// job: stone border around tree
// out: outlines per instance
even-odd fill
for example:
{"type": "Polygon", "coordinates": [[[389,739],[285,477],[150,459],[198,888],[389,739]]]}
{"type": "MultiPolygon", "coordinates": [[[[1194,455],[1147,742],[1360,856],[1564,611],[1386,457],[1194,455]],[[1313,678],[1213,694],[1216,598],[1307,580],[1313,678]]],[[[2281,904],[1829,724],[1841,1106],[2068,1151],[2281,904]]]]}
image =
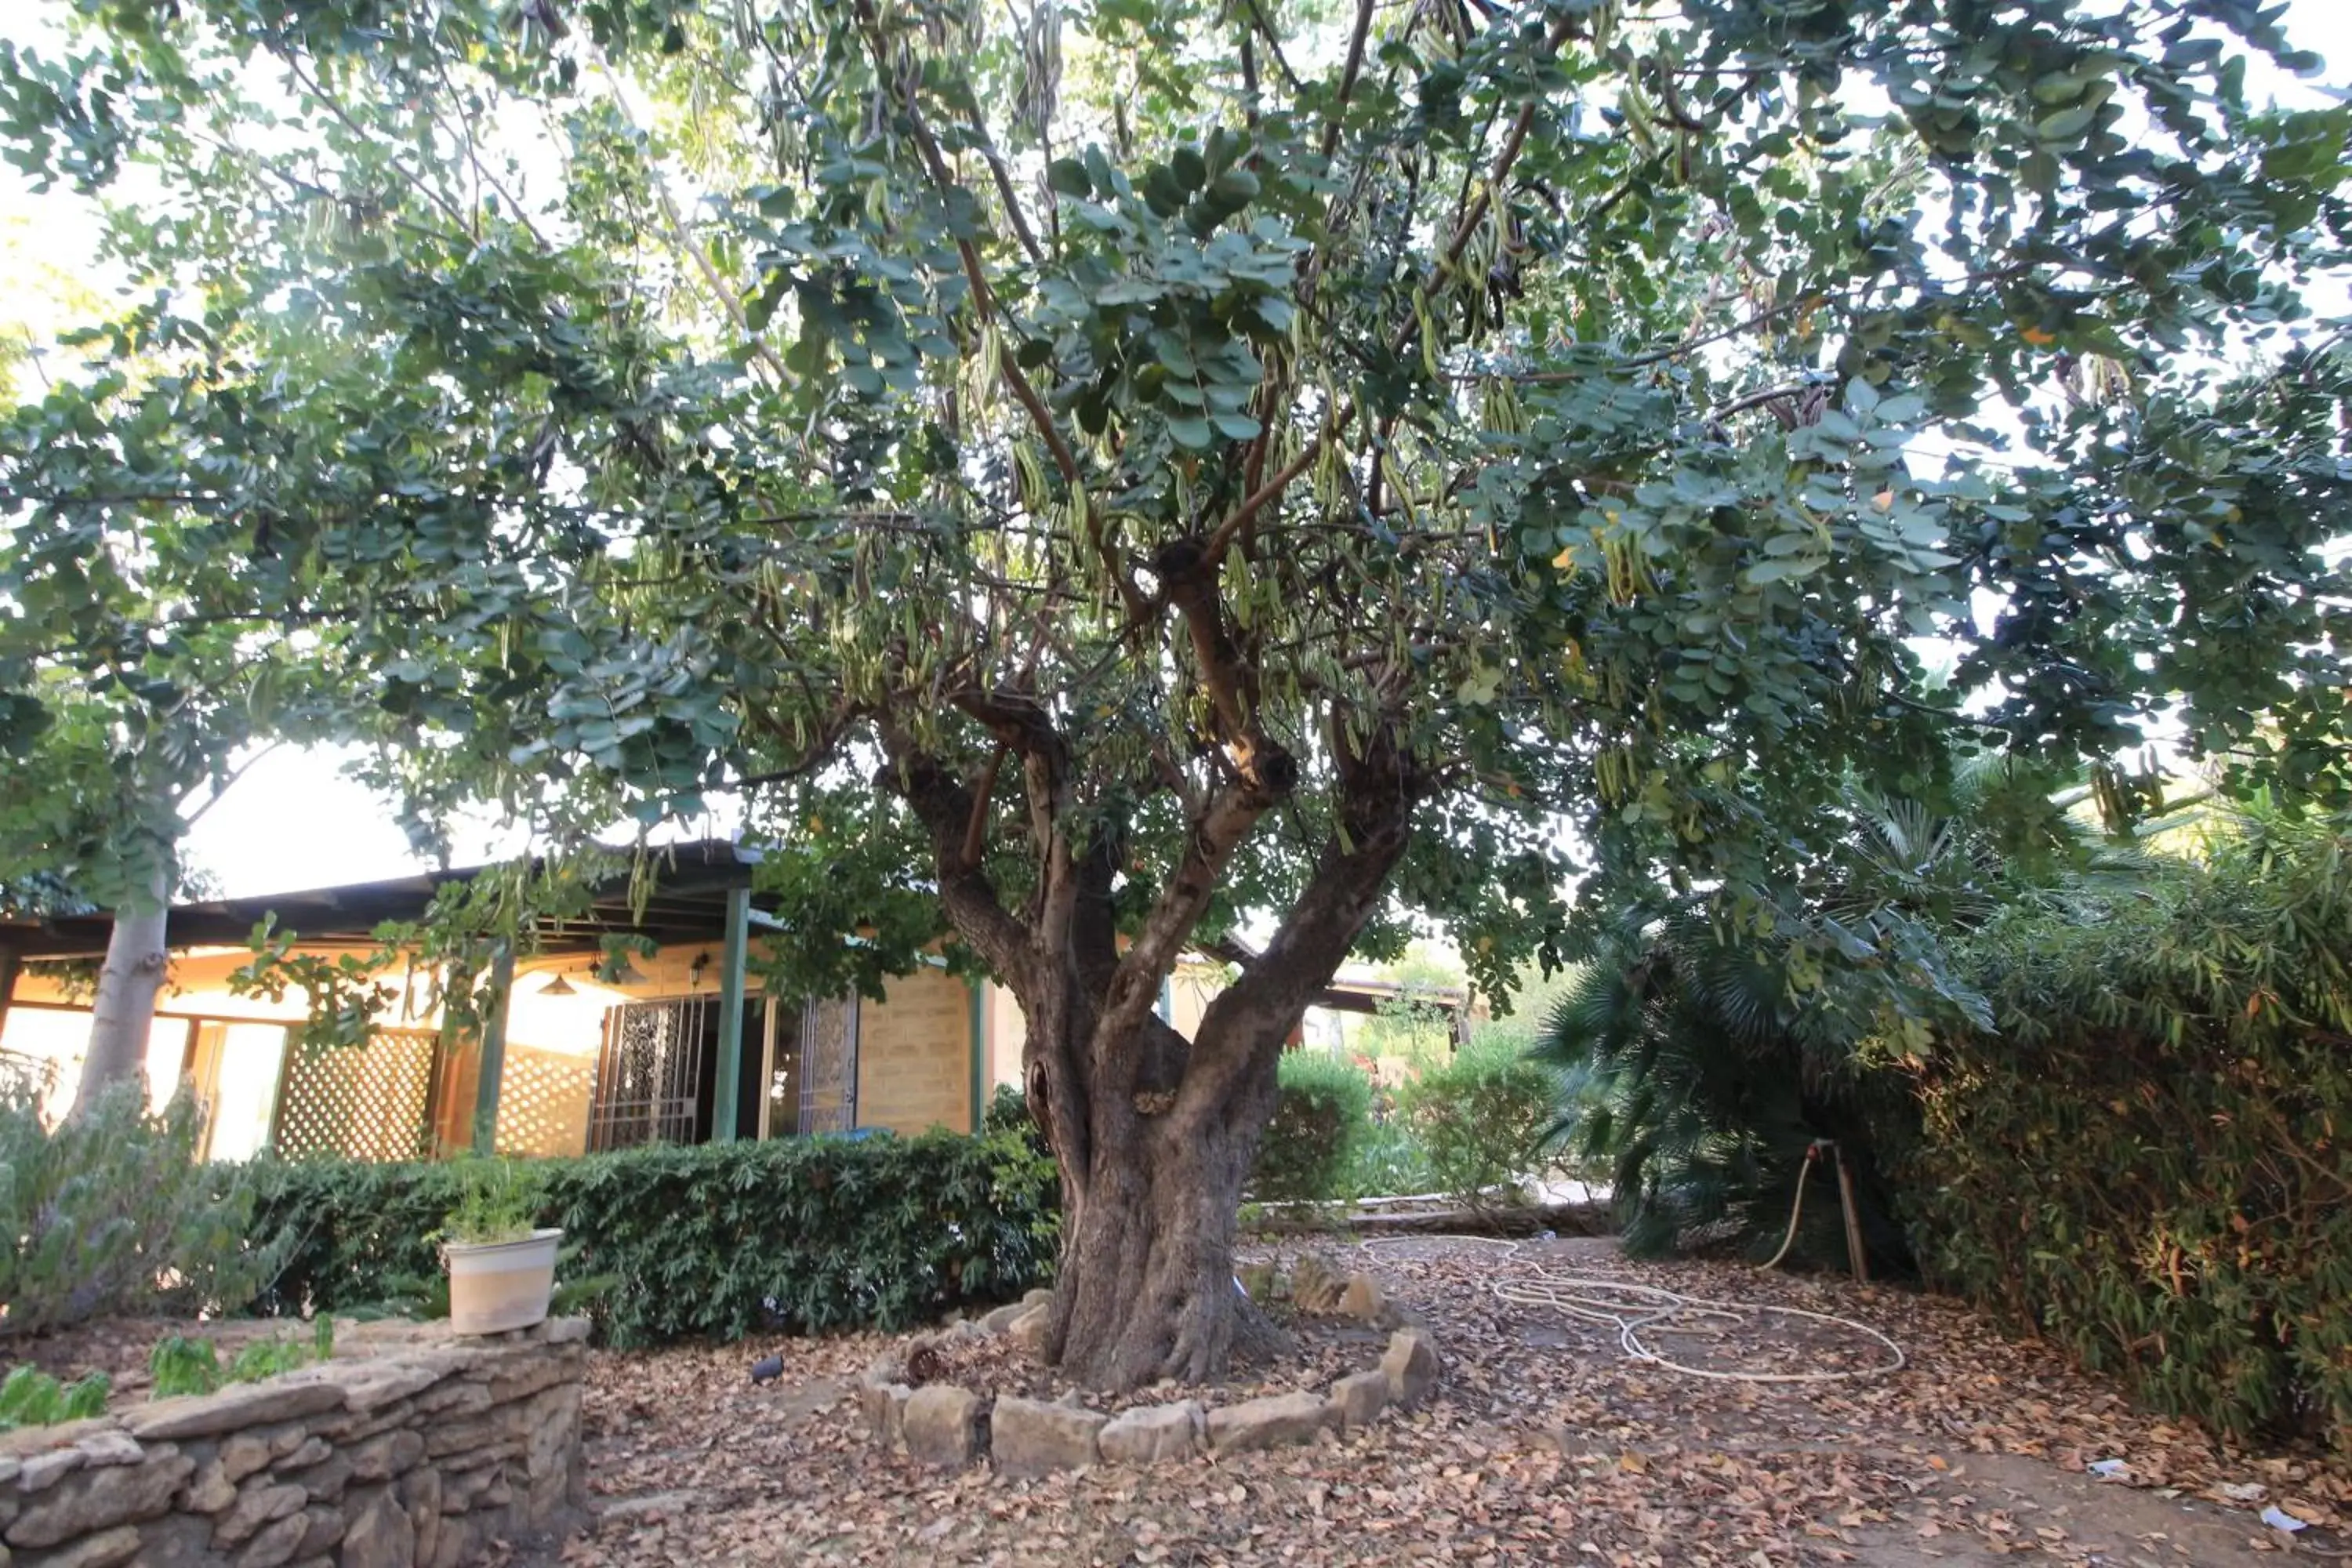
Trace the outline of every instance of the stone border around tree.
{"type": "MultiPolygon", "coordinates": [[[[1108,1415],[1075,1404],[1075,1394],[1053,1403],[1013,1395],[989,1396],[948,1382],[908,1383],[908,1363],[926,1349],[1001,1334],[1033,1351],[1043,1340],[1052,1292],[1038,1289],[1015,1303],[916,1341],[904,1354],[885,1355],[866,1368],[859,1380],[857,1422],[869,1437],[927,1466],[961,1470],[986,1456],[1000,1474],[1026,1477],[1104,1464],[1147,1465],[1309,1443],[1327,1428],[1349,1436],[1376,1422],[1390,1407],[1412,1408],[1427,1399],[1438,1383],[1441,1363],[1434,1336],[1420,1326],[1395,1327],[1378,1365],[1337,1379],[1326,1392],[1305,1389],[1215,1407],[1192,1399],[1135,1407],[1108,1415]]],[[[1392,1324],[1396,1313],[1382,1302],[1382,1315],[1392,1324]]]]}

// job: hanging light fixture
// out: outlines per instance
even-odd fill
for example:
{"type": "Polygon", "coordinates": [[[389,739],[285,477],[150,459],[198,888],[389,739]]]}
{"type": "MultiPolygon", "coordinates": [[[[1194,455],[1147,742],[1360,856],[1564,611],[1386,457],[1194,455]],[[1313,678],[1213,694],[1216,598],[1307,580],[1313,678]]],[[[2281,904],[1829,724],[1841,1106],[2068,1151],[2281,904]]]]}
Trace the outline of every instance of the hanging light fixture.
{"type": "Polygon", "coordinates": [[[560,972],[540,991],[542,995],[562,997],[576,994],[578,990],[560,972]]]}

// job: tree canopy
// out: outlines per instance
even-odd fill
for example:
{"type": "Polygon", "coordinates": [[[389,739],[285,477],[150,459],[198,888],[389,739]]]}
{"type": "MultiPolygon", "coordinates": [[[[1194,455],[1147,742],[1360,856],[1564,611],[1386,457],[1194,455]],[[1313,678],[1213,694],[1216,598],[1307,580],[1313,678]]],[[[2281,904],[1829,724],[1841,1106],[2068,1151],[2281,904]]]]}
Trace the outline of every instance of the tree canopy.
{"type": "MultiPolygon", "coordinates": [[[[627,817],[652,826],[727,802],[812,901],[780,983],[839,986],[941,931],[1021,997],[1031,1084],[1063,1164],[1072,1242],[1051,1345],[1082,1373],[1118,1383],[1213,1368],[1230,1344],[1229,1209],[1297,1015],[1350,948],[1393,954],[1417,919],[1446,928],[1488,991],[1558,944],[1571,873],[1692,886],[1760,921],[1853,782],[1912,796],[1944,787],[1955,726],[2025,767],[2100,763],[2103,798],[2128,811],[2127,752],[2159,713],[2233,775],[2325,797],[2346,792],[2343,405],[2352,358],[2305,296],[2344,270],[2346,108],[2278,110],[2247,94],[2248,58],[2306,71],[2269,12],[2243,0],[1715,0],[1359,5],[1113,0],[1011,9],[864,0],[86,5],[68,50],[0,56],[0,124],[36,176],[114,191],[108,245],[133,301],[79,342],[89,367],[15,410],[0,437],[0,480],[16,503],[0,567],[0,742],[33,744],[57,681],[113,682],[220,626],[241,647],[333,651],[345,731],[374,739],[422,824],[468,800],[500,802],[558,843],[627,817]],[[1271,933],[1186,1043],[1151,1016],[1159,982],[1188,943],[1222,943],[1254,921],[1271,933]],[[129,640],[110,608],[119,578],[152,608],[129,640]],[[1198,1206],[1135,1221],[1163,1187],[1198,1206]]],[[[1805,933],[1859,963],[1880,957],[1868,927],[1805,933]]]]}

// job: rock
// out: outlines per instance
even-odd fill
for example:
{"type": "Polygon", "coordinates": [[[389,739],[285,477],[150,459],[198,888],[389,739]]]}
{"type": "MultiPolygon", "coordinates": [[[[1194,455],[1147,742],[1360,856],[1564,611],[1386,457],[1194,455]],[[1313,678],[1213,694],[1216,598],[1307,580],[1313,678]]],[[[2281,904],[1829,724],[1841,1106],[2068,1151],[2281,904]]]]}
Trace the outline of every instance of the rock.
{"type": "Polygon", "coordinates": [[[1001,1333],[1017,1319],[1032,1310],[1032,1305],[1024,1302],[1013,1302],[999,1307],[985,1314],[980,1321],[982,1328],[990,1333],[1001,1333]]]}
{"type": "Polygon", "coordinates": [[[1091,1466],[1099,1462],[1098,1440],[1108,1417],[1082,1408],[1010,1396],[997,1398],[991,1415],[991,1455],[999,1470],[1011,1475],[1028,1476],[1091,1466]]]}
{"type": "Polygon", "coordinates": [[[439,1471],[427,1466],[409,1472],[397,1483],[396,1493],[406,1510],[415,1536],[415,1556],[418,1563],[431,1563],[436,1549],[441,1527],[444,1482],[439,1471]]]}
{"type": "Polygon", "coordinates": [[[356,1509],[344,1533],[340,1561],[343,1568],[412,1568],[416,1557],[416,1535],[407,1512],[401,1508],[387,1488],[373,1489],[366,1501],[356,1509]]]}
{"type": "Polygon", "coordinates": [[[141,1543],[135,1561],[142,1568],[216,1568],[222,1560],[210,1551],[211,1521],[182,1514],[173,1515],[142,1525],[140,1530],[141,1543]]]}
{"type": "Polygon", "coordinates": [[[1391,1328],[1401,1326],[1401,1317],[1378,1283],[1368,1274],[1360,1271],[1349,1276],[1339,1304],[1339,1310],[1342,1314],[1371,1326],[1391,1328]]]}
{"type": "Polygon", "coordinates": [[[42,1556],[39,1568],[114,1568],[114,1565],[135,1561],[142,1549],[142,1535],[136,1527],[125,1524],[82,1539],[62,1551],[42,1556]]]}
{"type": "Polygon", "coordinates": [[[1336,1310],[1346,1289],[1346,1281],[1328,1258],[1319,1252],[1308,1251],[1300,1256],[1294,1266],[1289,1287],[1291,1300],[1298,1310],[1311,1314],[1327,1314],[1336,1310]]]}
{"type": "Polygon", "coordinates": [[[348,1448],[345,1455],[351,1466],[350,1479],[360,1482],[382,1480],[409,1470],[425,1456],[425,1440],[420,1433],[403,1429],[379,1434],[348,1448]]]}
{"type": "Polygon", "coordinates": [[[584,1315],[550,1319],[545,1324],[545,1342],[553,1345],[579,1342],[583,1343],[590,1338],[593,1331],[593,1321],[584,1315]]]}
{"type": "Polygon", "coordinates": [[[102,1416],[41,1426],[26,1427],[0,1433],[0,1455],[24,1460],[52,1450],[68,1448],[86,1437],[118,1428],[120,1424],[110,1417],[102,1416]]]}
{"type": "Polygon", "coordinates": [[[290,1562],[300,1549],[310,1523],[305,1515],[297,1513],[277,1521],[265,1527],[231,1559],[232,1568],[279,1568],[290,1562]]]}
{"type": "Polygon", "coordinates": [[[1186,1401],[1134,1408],[1112,1417],[1098,1435],[1100,1458],[1110,1463],[1145,1464],[1193,1458],[1202,1451],[1206,1415],[1196,1401],[1186,1401]]]}
{"type": "Polygon", "coordinates": [[[981,1451],[982,1401],[973,1392],[950,1384],[932,1384],[912,1391],[903,1415],[903,1433],[909,1456],[920,1463],[958,1468],[970,1465],[981,1451]]]}
{"type": "Polygon", "coordinates": [[[278,1468],[289,1471],[307,1468],[326,1459],[332,1451],[332,1447],[324,1438],[312,1435],[305,1435],[298,1444],[282,1457],[278,1468]]]}
{"type": "Polygon", "coordinates": [[[866,1386],[884,1387],[903,1381],[905,1368],[902,1358],[895,1354],[885,1354],[869,1363],[860,1373],[860,1384],[866,1386]]]}
{"type": "Polygon", "coordinates": [[[131,1436],[144,1441],[209,1436],[235,1432],[274,1422],[293,1420],[341,1406],[345,1391],[337,1384],[319,1381],[295,1382],[274,1379],[259,1384],[231,1386],[215,1394],[156,1401],[124,1415],[122,1424],[131,1436]]]}
{"type": "Polygon", "coordinates": [[[461,1519],[446,1519],[439,1532],[436,1547],[428,1565],[421,1564],[419,1568],[462,1568],[473,1560],[477,1539],[475,1528],[470,1522],[461,1519]]]}
{"type": "Polygon", "coordinates": [[[18,1549],[45,1547],[163,1515],[194,1466],[168,1446],[146,1462],[136,1466],[106,1466],[72,1477],[22,1511],[5,1534],[8,1544],[18,1549]]]}
{"type": "Polygon", "coordinates": [[[1433,1337],[1419,1328],[1404,1328],[1393,1333],[1380,1367],[1389,1381],[1391,1402],[1408,1409],[1421,1403],[1433,1388],[1440,1373],[1440,1362],[1433,1337]]]}
{"type": "Polygon", "coordinates": [[[895,1447],[902,1436],[905,1413],[914,1390],[906,1384],[892,1384],[886,1385],[861,1384],[859,1391],[860,1404],[867,1431],[878,1441],[887,1447],[895,1447]]]}
{"type": "Polygon", "coordinates": [[[322,1461],[296,1472],[285,1474],[284,1479],[303,1486],[311,1502],[331,1503],[341,1496],[352,1472],[350,1459],[341,1453],[331,1453],[322,1461]]]}
{"type": "Polygon", "coordinates": [[[200,1468],[179,1500],[182,1510],[200,1514],[217,1513],[229,1508],[237,1499],[237,1486],[226,1474],[223,1458],[215,1458],[200,1468]]]}
{"type": "Polygon", "coordinates": [[[251,1538],[265,1526],[299,1511],[308,1500],[308,1493],[299,1485],[274,1484],[263,1477],[241,1490],[236,1501],[215,1526],[215,1542],[219,1546],[235,1546],[251,1538]]]}
{"type": "Polygon", "coordinates": [[[1211,1447],[1219,1455],[1308,1442],[1334,1417],[1324,1397],[1307,1391],[1298,1392],[1251,1400],[1236,1405],[1212,1409],[1208,1415],[1208,1431],[1211,1447]]]}
{"type": "Polygon", "coordinates": [[[323,1552],[341,1539],[348,1522],[342,1510],[332,1507],[314,1507],[305,1510],[301,1517],[307,1526],[296,1557],[309,1557],[323,1552]]]}
{"type": "Polygon", "coordinates": [[[233,1484],[242,1482],[246,1478],[266,1467],[270,1458],[269,1447],[266,1440],[252,1434],[240,1433],[228,1438],[222,1446],[218,1458],[223,1476],[233,1484]]]}
{"type": "Polygon", "coordinates": [[[1021,1304],[1027,1308],[1051,1304],[1054,1293],[1050,1288],[1039,1287],[1031,1289],[1023,1296],[1021,1304]]]}
{"type": "Polygon", "coordinates": [[[1028,1310],[1010,1323],[1005,1331],[1006,1337],[1024,1352],[1034,1355],[1039,1352],[1047,1333],[1050,1317],[1050,1305],[1040,1305],[1028,1310]]]}
{"type": "Polygon", "coordinates": [[[67,1447],[29,1457],[24,1460],[17,1481],[19,1489],[27,1494],[42,1491],[56,1484],[66,1476],[83,1468],[87,1458],[78,1447],[67,1447]]]}
{"type": "Polygon", "coordinates": [[[120,1430],[110,1430],[92,1435],[76,1445],[87,1468],[97,1468],[138,1465],[147,1458],[147,1451],[139,1442],[120,1430]]]}
{"type": "Polygon", "coordinates": [[[1338,1412],[1342,1433],[1353,1433],[1375,1421],[1389,1404],[1391,1393],[1388,1373],[1375,1368],[1339,1379],[1332,1386],[1329,1400],[1338,1412]]]}
{"type": "Polygon", "coordinates": [[[367,1366],[351,1375],[346,1386],[345,1407],[357,1415],[369,1415],[422,1393],[441,1381],[445,1373],[438,1366],[396,1364],[386,1366],[367,1366]]]}

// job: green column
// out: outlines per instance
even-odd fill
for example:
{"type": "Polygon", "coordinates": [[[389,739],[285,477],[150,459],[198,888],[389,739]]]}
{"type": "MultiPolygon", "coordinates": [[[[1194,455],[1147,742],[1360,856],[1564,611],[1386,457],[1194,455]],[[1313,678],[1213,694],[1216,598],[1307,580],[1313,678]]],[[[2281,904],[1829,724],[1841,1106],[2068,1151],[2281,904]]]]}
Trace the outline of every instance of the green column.
{"type": "Polygon", "coordinates": [[[745,1003],[750,889],[740,888],[729,890],[726,910],[721,973],[721,1001],[719,1031],[718,1079],[714,1086],[712,1142],[731,1142],[737,1138],[745,1003]]]}
{"type": "Polygon", "coordinates": [[[14,946],[0,944],[0,1028],[4,1028],[13,999],[13,995],[20,970],[20,956],[14,946]]]}
{"type": "Polygon", "coordinates": [[[482,1155],[495,1154],[496,1130],[502,1079],[509,1006],[514,975],[515,953],[510,940],[498,942],[492,961],[490,1001],[481,1026],[479,1064],[472,1137],[472,1151],[482,1155]]]}
{"type": "Polygon", "coordinates": [[[982,1131],[987,1097],[985,992],[983,982],[974,979],[968,981],[970,1005],[970,1076],[971,1131],[976,1134],[982,1131]]]}

